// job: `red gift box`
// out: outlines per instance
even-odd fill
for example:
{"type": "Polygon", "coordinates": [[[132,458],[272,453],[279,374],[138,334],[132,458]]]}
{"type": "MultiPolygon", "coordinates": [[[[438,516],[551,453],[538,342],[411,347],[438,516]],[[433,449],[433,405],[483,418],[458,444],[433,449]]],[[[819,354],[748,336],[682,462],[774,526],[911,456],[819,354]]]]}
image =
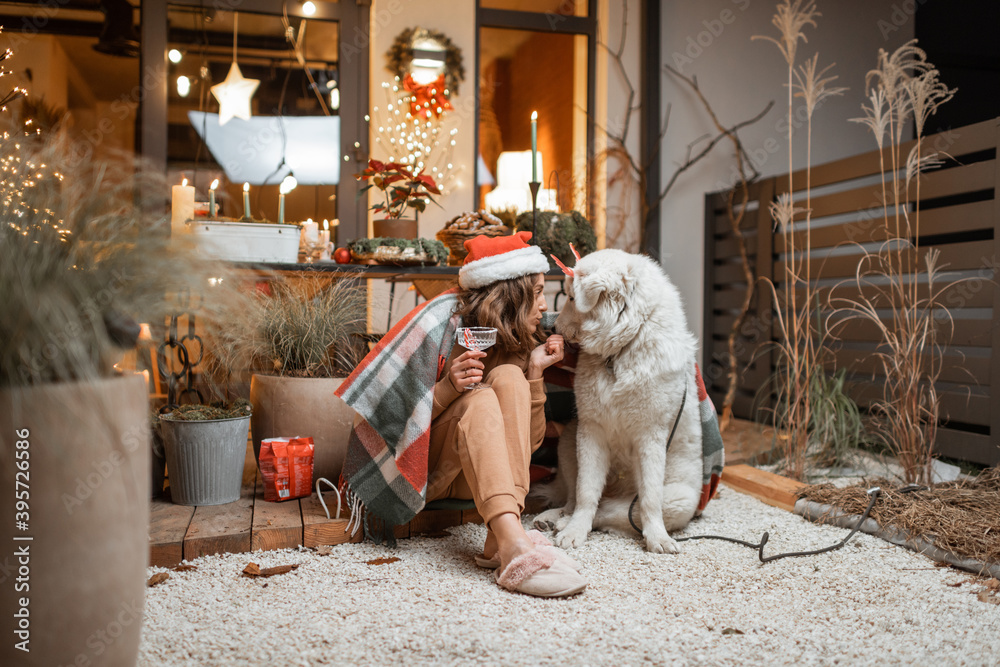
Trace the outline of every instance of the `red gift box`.
{"type": "Polygon", "coordinates": [[[259,464],[264,483],[264,500],[276,502],[310,496],[312,491],[314,452],[313,437],[296,437],[294,438],[270,438],[262,441],[259,458],[259,464]]]}

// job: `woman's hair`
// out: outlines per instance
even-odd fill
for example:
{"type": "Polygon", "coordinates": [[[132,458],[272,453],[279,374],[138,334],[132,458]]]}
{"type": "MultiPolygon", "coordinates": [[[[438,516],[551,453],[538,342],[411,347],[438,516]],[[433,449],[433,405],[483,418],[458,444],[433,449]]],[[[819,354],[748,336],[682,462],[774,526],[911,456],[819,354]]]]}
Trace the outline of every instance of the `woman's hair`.
{"type": "Polygon", "coordinates": [[[497,329],[497,345],[506,352],[522,352],[529,351],[541,341],[530,318],[535,302],[534,286],[538,274],[530,274],[516,278],[497,281],[484,287],[473,289],[461,289],[458,294],[459,305],[456,312],[463,318],[463,326],[493,327],[497,329]]]}

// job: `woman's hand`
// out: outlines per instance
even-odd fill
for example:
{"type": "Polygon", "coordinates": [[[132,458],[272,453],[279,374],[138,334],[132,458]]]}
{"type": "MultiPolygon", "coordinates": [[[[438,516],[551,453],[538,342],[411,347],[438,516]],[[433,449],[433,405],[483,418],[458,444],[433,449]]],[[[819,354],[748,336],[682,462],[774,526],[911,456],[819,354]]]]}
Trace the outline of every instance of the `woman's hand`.
{"type": "Polygon", "coordinates": [[[546,342],[538,346],[531,352],[527,377],[529,380],[541,378],[544,369],[562,360],[564,356],[564,347],[565,343],[562,335],[555,334],[547,338],[546,342]]]}
{"type": "Polygon", "coordinates": [[[471,385],[475,384],[482,381],[484,364],[479,360],[487,356],[486,352],[470,350],[454,359],[449,373],[453,384],[458,391],[462,392],[471,385]]]}

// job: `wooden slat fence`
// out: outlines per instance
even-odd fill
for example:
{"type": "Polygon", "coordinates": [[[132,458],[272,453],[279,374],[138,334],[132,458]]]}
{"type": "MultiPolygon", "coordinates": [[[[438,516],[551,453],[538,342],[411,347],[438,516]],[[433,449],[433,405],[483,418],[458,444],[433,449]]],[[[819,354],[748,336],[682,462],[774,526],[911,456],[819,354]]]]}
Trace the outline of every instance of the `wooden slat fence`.
{"type": "MultiPolygon", "coordinates": [[[[956,158],[922,176],[920,186],[920,249],[937,248],[946,271],[968,279],[947,292],[944,300],[954,321],[954,333],[939,382],[943,419],[935,449],[942,455],[983,464],[1000,464],[1000,324],[1000,289],[995,289],[1000,261],[1000,171],[998,165],[1000,118],[925,137],[925,150],[942,151],[956,158]]],[[[824,305],[832,288],[838,297],[856,297],[875,288],[850,285],[861,255],[860,243],[871,249],[887,238],[882,218],[879,151],[871,152],[812,167],[811,279],[816,280],[824,305]]],[[[766,421],[766,410],[773,406],[772,386],[775,354],[767,342],[778,339],[771,294],[758,278],[774,279],[780,300],[784,294],[785,237],[774,231],[768,205],[789,188],[787,174],[758,181],[750,185],[750,200],[741,228],[756,283],[750,310],[735,345],[741,374],[733,407],[735,416],[766,421]]],[[[747,287],[740,259],[739,246],[726,211],[727,192],[706,195],[706,248],[703,369],[711,398],[720,407],[727,387],[727,341],[747,287]]],[[[839,330],[828,368],[847,368],[849,393],[864,407],[881,396],[880,366],[873,354],[880,337],[872,323],[854,322],[839,330]]],[[[792,174],[796,205],[804,206],[805,170],[792,174]]],[[[795,231],[794,245],[798,252],[805,246],[805,230],[795,231]]],[[[911,145],[906,143],[900,152],[905,158],[911,145]]]]}

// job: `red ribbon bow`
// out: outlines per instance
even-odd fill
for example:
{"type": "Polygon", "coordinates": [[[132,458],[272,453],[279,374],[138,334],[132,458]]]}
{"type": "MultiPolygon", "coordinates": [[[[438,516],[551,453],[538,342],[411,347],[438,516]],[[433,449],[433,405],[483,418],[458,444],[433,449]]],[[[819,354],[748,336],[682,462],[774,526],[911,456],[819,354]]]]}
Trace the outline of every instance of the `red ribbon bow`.
{"type": "Polygon", "coordinates": [[[404,89],[410,93],[410,115],[428,120],[433,116],[439,118],[446,111],[453,109],[448,97],[444,92],[445,88],[445,78],[443,73],[433,82],[427,85],[420,85],[408,74],[403,81],[404,89]]]}

